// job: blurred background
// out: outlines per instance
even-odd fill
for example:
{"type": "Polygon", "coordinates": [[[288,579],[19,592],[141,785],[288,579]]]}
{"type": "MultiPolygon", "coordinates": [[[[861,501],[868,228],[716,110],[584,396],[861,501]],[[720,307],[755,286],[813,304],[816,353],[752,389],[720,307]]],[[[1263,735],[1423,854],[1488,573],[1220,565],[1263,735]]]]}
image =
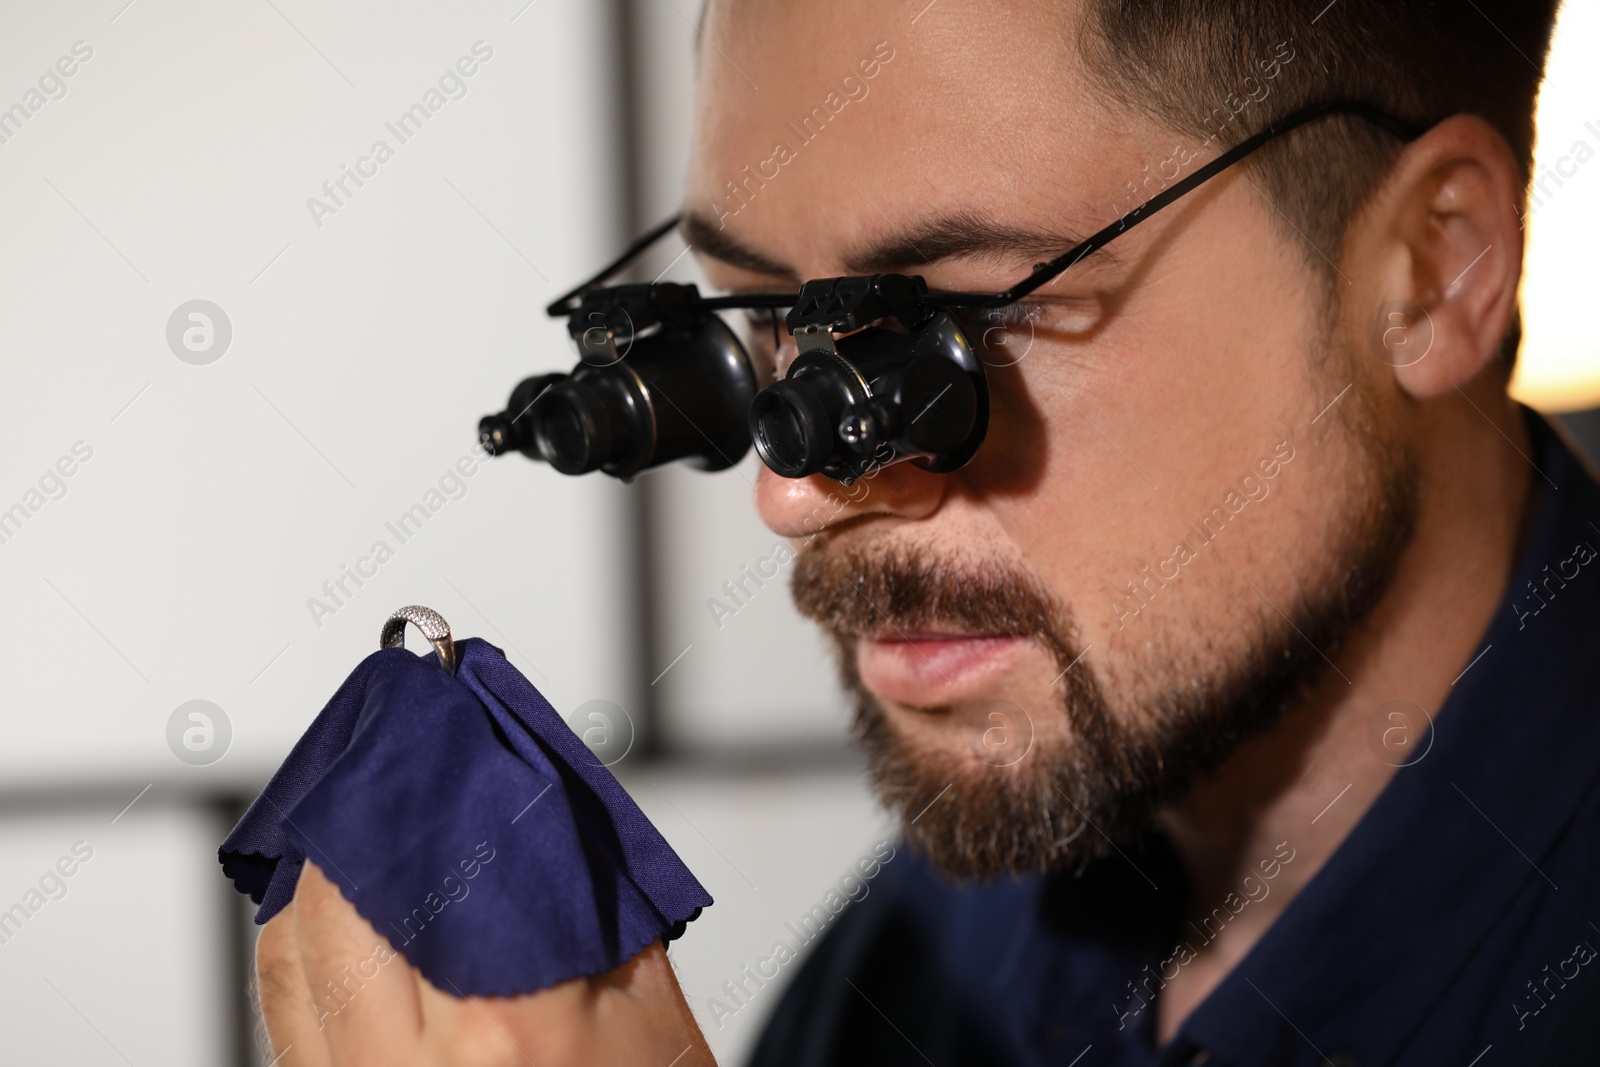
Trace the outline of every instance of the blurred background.
{"type": "MultiPolygon", "coordinates": [[[[780,991],[771,985],[719,1025],[705,1006],[889,831],[846,744],[848,717],[822,646],[774,581],[719,620],[707,603],[775,544],[749,506],[756,460],[717,476],[666,468],[633,482],[565,478],[517,457],[465,466],[479,415],[501,408],[519,378],[574,362],[564,329],[541,308],[679,205],[691,134],[698,0],[502,0],[444,5],[268,0],[111,0],[11,8],[0,31],[0,197],[7,206],[0,269],[0,339],[8,385],[0,395],[0,692],[0,915],[20,902],[29,917],[0,930],[0,1026],[6,1063],[264,1065],[247,989],[255,927],[215,861],[216,845],[399,606],[420,602],[502,649],[600,753],[718,901],[671,951],[718,1058],[741,1062],[780,991]],[[39,879],[63,856],[75,856],[74,874],[42,898],[39,879]],[[420,503],[429,517],[399,538],[389,526],[420,503]],[[380,565],[359,564],[379,540],[392,551],[380,565]]],[[[1600,45],[1600,8],[1565,11],[1540,117],[1540,170],[1552,173],[1531,214],[1520,397],[1563,418],[1593,456],[1600,445],[1600,345],[1592,326],[1592,254],[1600,224],[1600,70],[1583,58],[1600,45]]],[[[692,279],[692,258],[671,244],[644,273],[692,279]]]]}

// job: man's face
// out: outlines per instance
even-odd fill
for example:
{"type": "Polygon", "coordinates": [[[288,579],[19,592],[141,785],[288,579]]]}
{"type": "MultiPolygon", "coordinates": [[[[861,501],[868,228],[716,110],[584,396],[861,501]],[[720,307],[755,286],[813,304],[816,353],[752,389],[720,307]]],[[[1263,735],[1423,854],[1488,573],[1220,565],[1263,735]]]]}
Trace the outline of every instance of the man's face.
{"type": "MultiPolygon", "coordinates": [[[[951,873],[983,876],[1044,867],[1134,834],[1247,737],[1269,726],[1322,658],[1383,589],[1415,512],[1414,466],[1381,365],[1353,349],[1302,249],[1241,168],[1234,168],[1046,286],[1005,327],[971,326],[985,344],[992,398],[988,440],[970,465],[948,476],[892,465],[847,489],[821,476],[789,481],[762,469],[756,498],[763,520],[778,533],[806,540],[794,581],[797,605],[833,635],[880,792],[904,813],[911,836],[951,873]]],[[[712,0],[702,41],[699,123],[686,208],[705,222],[695,250],[719,289],[794,289],[802,279],[891,271],[923,275],[934,289],[996,292],[1157,192],[1181,146],[1195,153],[1184,175],[1220,150],[1167,130],[1098,96],[1077,52],[1078,18],[1063,4],[712,0]]],[[[1254,127],[1265,121],[1271,101],[1240,117],[1254,127]]],[[[1238,88],[1219,85],[1209,110],[1238,88]]]]}

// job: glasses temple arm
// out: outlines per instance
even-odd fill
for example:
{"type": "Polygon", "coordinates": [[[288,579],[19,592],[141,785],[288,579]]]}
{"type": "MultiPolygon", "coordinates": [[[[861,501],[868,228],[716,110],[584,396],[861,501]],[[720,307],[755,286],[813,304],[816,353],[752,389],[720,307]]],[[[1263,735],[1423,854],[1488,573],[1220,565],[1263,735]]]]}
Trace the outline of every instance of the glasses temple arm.
{"type": "Polygon", "coordinates": [[[572,302],[584,291],[607,279],[618,272],[660,239],[676,228],[682,216],[675,214],[634,241],[616,259],[594,275],[548,305],[545,312],[552,317],[564,317],[577,308],[572,302]]]}
{"type": "MultiPolygon", "coordinates": [[[[1402,140],[1414,140],[1432,125],[1400,119],[1362,101],[1335,100],[1308,107],[1269,124],[1263,129],[1057,257],[1038,266],[1035,271],[1002,293],[970,293],[930,292],[919,299],[929,308],[959,307],[981,309],[999,307],[1014,303],[1059,276],[1086,256],[1178,200],[1277,137],[1325,116],[1339,114],[1357,116],[1378,125],[1402,140]]],[[[610,278],[679,225],[682,215],[674,215],[635,240],[610,264],[548,305],[546,311],[552,318],[570,315],[576,308],[575,300],[586,290],[610,278]]],[[[727,310],[739,308],[785,308],[793,305],[795,294],[751,294],[703,299],[706,310],[727,310]]]]}
{"type": "Polygon", "coordinates": [[[996,294],[952,293],[931,292],[922,299],[930,307],[994,308],[1011,304],[1051,281],[1082,259],[1190,192],[1279,136],[1324,116],[1335,114],[1348,114],[1371,121],[1404,140],[1415,140],[1429,125],[1399,119],[1367,104],[1352,100],[1338,100],[1312,106],[1274,122],[1205,165],[1187,178],[1173,185],[1081,242],[1058,257],[1039,265],[1034,272],[1006,291],[996,294]]]}

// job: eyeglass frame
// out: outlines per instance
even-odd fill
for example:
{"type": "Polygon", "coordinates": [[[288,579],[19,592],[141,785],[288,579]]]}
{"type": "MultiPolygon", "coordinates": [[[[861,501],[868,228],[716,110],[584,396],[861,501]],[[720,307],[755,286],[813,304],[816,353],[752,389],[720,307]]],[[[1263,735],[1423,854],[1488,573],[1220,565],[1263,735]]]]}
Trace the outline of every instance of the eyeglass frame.
{"type": "MultiPolygon", "coordinates": [[[[990,310],[1012,305],[1066,272],[1078,262],[1198,188],[1277,138],[1319,119],[1339,115],[1364,119],[1409,144],[1437,123],[1406,120],[1365,102],[1349,98],[1313,104],[1267,124],[1264,128],[1055,257],[1036,265],[1031,273],[999,293],[948,292],[927,289],[924,283],[907,295],[925,313],[949,309],[990,310]]],[[[553,318],[569,317],[582,307],[582,299],[627,267],[680,224],[682,213],[668,218],[632,242],[621,255],[590,278],[547,305],[546,313],[553,318]]],[[[822,284],[836,290],[838,283],[859,279],[836,278],[805,282],[795,293],[751,292],[718,297],[698,297],[697,307],[707,311],[799,308],[809,289],[822,284]]],[[[797,321],[792,309],[784,323],[792,336],[800,325],[844,321],[837,316],[801,315],[808,323],[797,321]]],[[[893,276],[875,275],[874,279],[893,276]]]]}

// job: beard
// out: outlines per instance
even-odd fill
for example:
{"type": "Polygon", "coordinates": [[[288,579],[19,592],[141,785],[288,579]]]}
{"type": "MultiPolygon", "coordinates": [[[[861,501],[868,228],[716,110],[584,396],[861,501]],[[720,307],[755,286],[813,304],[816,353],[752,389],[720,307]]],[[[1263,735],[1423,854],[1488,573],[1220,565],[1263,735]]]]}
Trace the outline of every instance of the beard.
{"type": "MultiPolygon", "coordinates": [[[[1260,613],[1231,654],[1159,652],[1135,669],[1145,684],[1117,713],[1104,685],[1086,665],[1071,610],[1042,580],[1020,563],[944,559],[903,546],[839,546],[835,535],[818,534],[800,550],[791,590],[798,609],[831,637],[842,685],[854,704],[853,733],[868,760],[868,777],[879,799],[899,817],[907,842],[950,879],[982,881],[1084,865],[1155,831],[1160,809],[1179,800],[1246,742],[1272,728],[1330,668],[1330,661],[1389,589],[1421,508],[1417,458],[1401,439],[1384,435],[1359,387],[1331,430],[1344,444],[1343,478],[1323,543],[1301,553],[1292,600],[1260,613]],[[989,761],[979,748],[932,744],[899,731],[856,669],[856,639],[883,633],[886,626],[905,631],[935,628],[1030,637],[1055,660],[1062,696],[1035,731],[1027,711],[987,715],[1013,747],[1026,741],[1022,756],[989,761]],[[1012,738],[1017,714],[1030,725],[1025,739],[1012,738]]],[[[974,722],[970,711],[940,706],[915,712],[946,723],[974,722]]]]}

